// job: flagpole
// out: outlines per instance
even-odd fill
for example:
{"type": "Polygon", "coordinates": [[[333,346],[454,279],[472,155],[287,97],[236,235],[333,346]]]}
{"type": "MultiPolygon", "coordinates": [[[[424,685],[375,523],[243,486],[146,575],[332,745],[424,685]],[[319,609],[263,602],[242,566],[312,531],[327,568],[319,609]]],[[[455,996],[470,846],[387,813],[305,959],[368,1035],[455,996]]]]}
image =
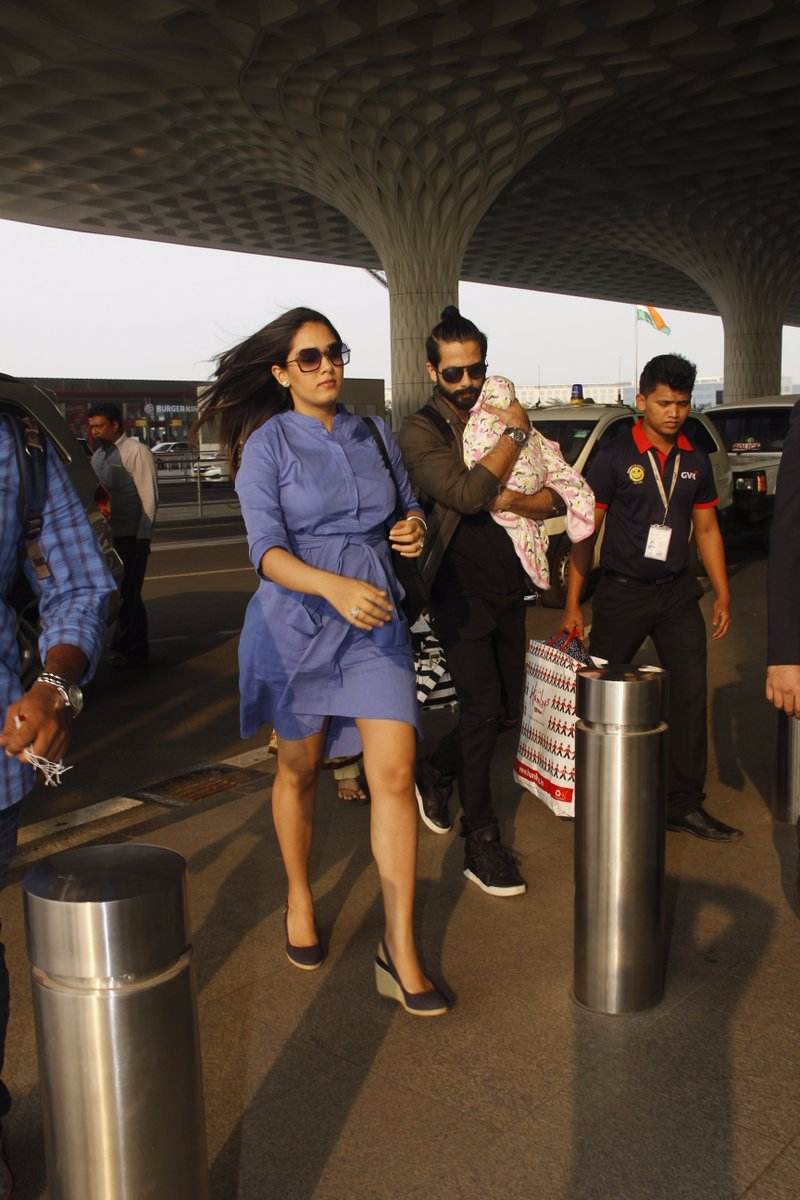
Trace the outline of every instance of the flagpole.
{"type": "Polygon", "coordinates": [[[634,341],[635,345],[634,360],[634,377],[633,382],[634,398],[638,391],[638,381],[639,375],[638,360],[638,330],[639,324],[638,307],[634,304],[634,313],[635,335],[634,341]]]}

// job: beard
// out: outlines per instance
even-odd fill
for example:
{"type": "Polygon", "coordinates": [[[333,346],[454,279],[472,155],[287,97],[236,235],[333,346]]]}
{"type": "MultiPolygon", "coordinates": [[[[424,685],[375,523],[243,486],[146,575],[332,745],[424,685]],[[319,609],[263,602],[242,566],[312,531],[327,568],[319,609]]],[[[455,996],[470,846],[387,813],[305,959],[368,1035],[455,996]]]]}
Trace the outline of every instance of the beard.
{"type": "Polygon", "coordinates": [[[438,381],[437,388],[440,396],[459,410],[463,412],[469,411],[474,405],[478,398],[481,389],[476,387],[467,387],[450,390],[443,387],[442,383],[438,381]]]}

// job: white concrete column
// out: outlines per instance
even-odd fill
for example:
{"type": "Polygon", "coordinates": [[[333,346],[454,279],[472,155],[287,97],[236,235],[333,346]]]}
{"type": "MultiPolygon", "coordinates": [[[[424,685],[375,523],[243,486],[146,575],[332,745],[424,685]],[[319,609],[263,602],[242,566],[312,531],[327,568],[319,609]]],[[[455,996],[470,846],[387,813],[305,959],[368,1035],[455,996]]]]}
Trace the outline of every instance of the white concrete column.
{"type": "Polygon", "coordinates": [[[723,237],[719,232],[706,229],[687,238],[685,242],[676,239],[676,261],[701,285],[715,304],[723,322],[725,339],[724,352],[724,401],[728,403],[781,392],[782,325],[794,289],[800,257],[794,243],[788,245],[779,232],[754,219],[735,228],[728,228],[723,237]]]}
{"type": "Polygon", "coordinates": [[[746,289],[718,301],[725,331],[724,364],[724,402],[730,403],[759,396],[780,394],[781,388],[782,331],[785,305],[766,304],[748,296],[746,289]]]}
{"type": "Polygon", "coordinates": [[[445,306],[458,303],[458,266],[453,255],[449,263],[431,259],[432,247],[425,247],[425,255],[391,253],[389,262],[384,259],[390,296],[392,387],[392,425],[396,430],[405,416],[421,407],[430,398],[431,384],[425,368],[425,342],[445,306]]]}

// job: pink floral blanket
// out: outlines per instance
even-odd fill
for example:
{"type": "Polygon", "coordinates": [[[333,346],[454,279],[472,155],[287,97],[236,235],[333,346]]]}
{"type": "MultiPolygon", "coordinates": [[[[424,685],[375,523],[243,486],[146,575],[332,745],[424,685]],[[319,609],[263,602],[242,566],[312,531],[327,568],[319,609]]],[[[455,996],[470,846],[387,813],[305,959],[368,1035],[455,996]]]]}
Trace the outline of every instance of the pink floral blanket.
{"type": "MultiPolygon", "coordinates": [[[[508,488],[530,496],[547,486],[557,493],[566,505],[566,532],[572,542],[584,540],[594,531],[594,495],[583,477],[565,462],[557,445],[532,429],[527,445],[522,450],[507,482],[508,488]]],[[[509,379],[490,375],[485,382],[464,429],[463,446],[465,463],[471,467],[494,447],[506,423],[484,407],[507,408],[515,398],[514,386],[509,379]]],[[[548,536],[542,521],[498,511],[491,516],[506,529],[527,574],[539,588],[549,588],[549,568],[547,558],[548,536]]]]}

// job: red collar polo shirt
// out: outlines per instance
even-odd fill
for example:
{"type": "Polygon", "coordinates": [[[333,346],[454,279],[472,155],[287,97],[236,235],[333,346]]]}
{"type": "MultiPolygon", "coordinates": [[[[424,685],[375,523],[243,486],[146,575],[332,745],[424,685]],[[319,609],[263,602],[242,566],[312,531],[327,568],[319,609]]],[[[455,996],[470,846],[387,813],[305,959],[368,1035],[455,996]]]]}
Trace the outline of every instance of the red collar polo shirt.
{"type": "Polygon", "coordinates": [[[594,492],[597,507],[606,511],[600,563],[602,570],[645,582],[655,582],[672,578],[686,569],[693,509],[717,506],[718,500],[710,460],[704,452],[696,449],[683,433],[679,434],[675,445],[667,455],[652,446],[639,419],[629,434],[622,434],[599,453],[586,472],[587,479],[594,492]],[[664,561],[644,556],[651,527],[665,525],[672,529],[664,561]],[[669,500],[665,517],[664,496],[669,500]],[[660,475],[660,488],[655,472],[660,475]]]}

